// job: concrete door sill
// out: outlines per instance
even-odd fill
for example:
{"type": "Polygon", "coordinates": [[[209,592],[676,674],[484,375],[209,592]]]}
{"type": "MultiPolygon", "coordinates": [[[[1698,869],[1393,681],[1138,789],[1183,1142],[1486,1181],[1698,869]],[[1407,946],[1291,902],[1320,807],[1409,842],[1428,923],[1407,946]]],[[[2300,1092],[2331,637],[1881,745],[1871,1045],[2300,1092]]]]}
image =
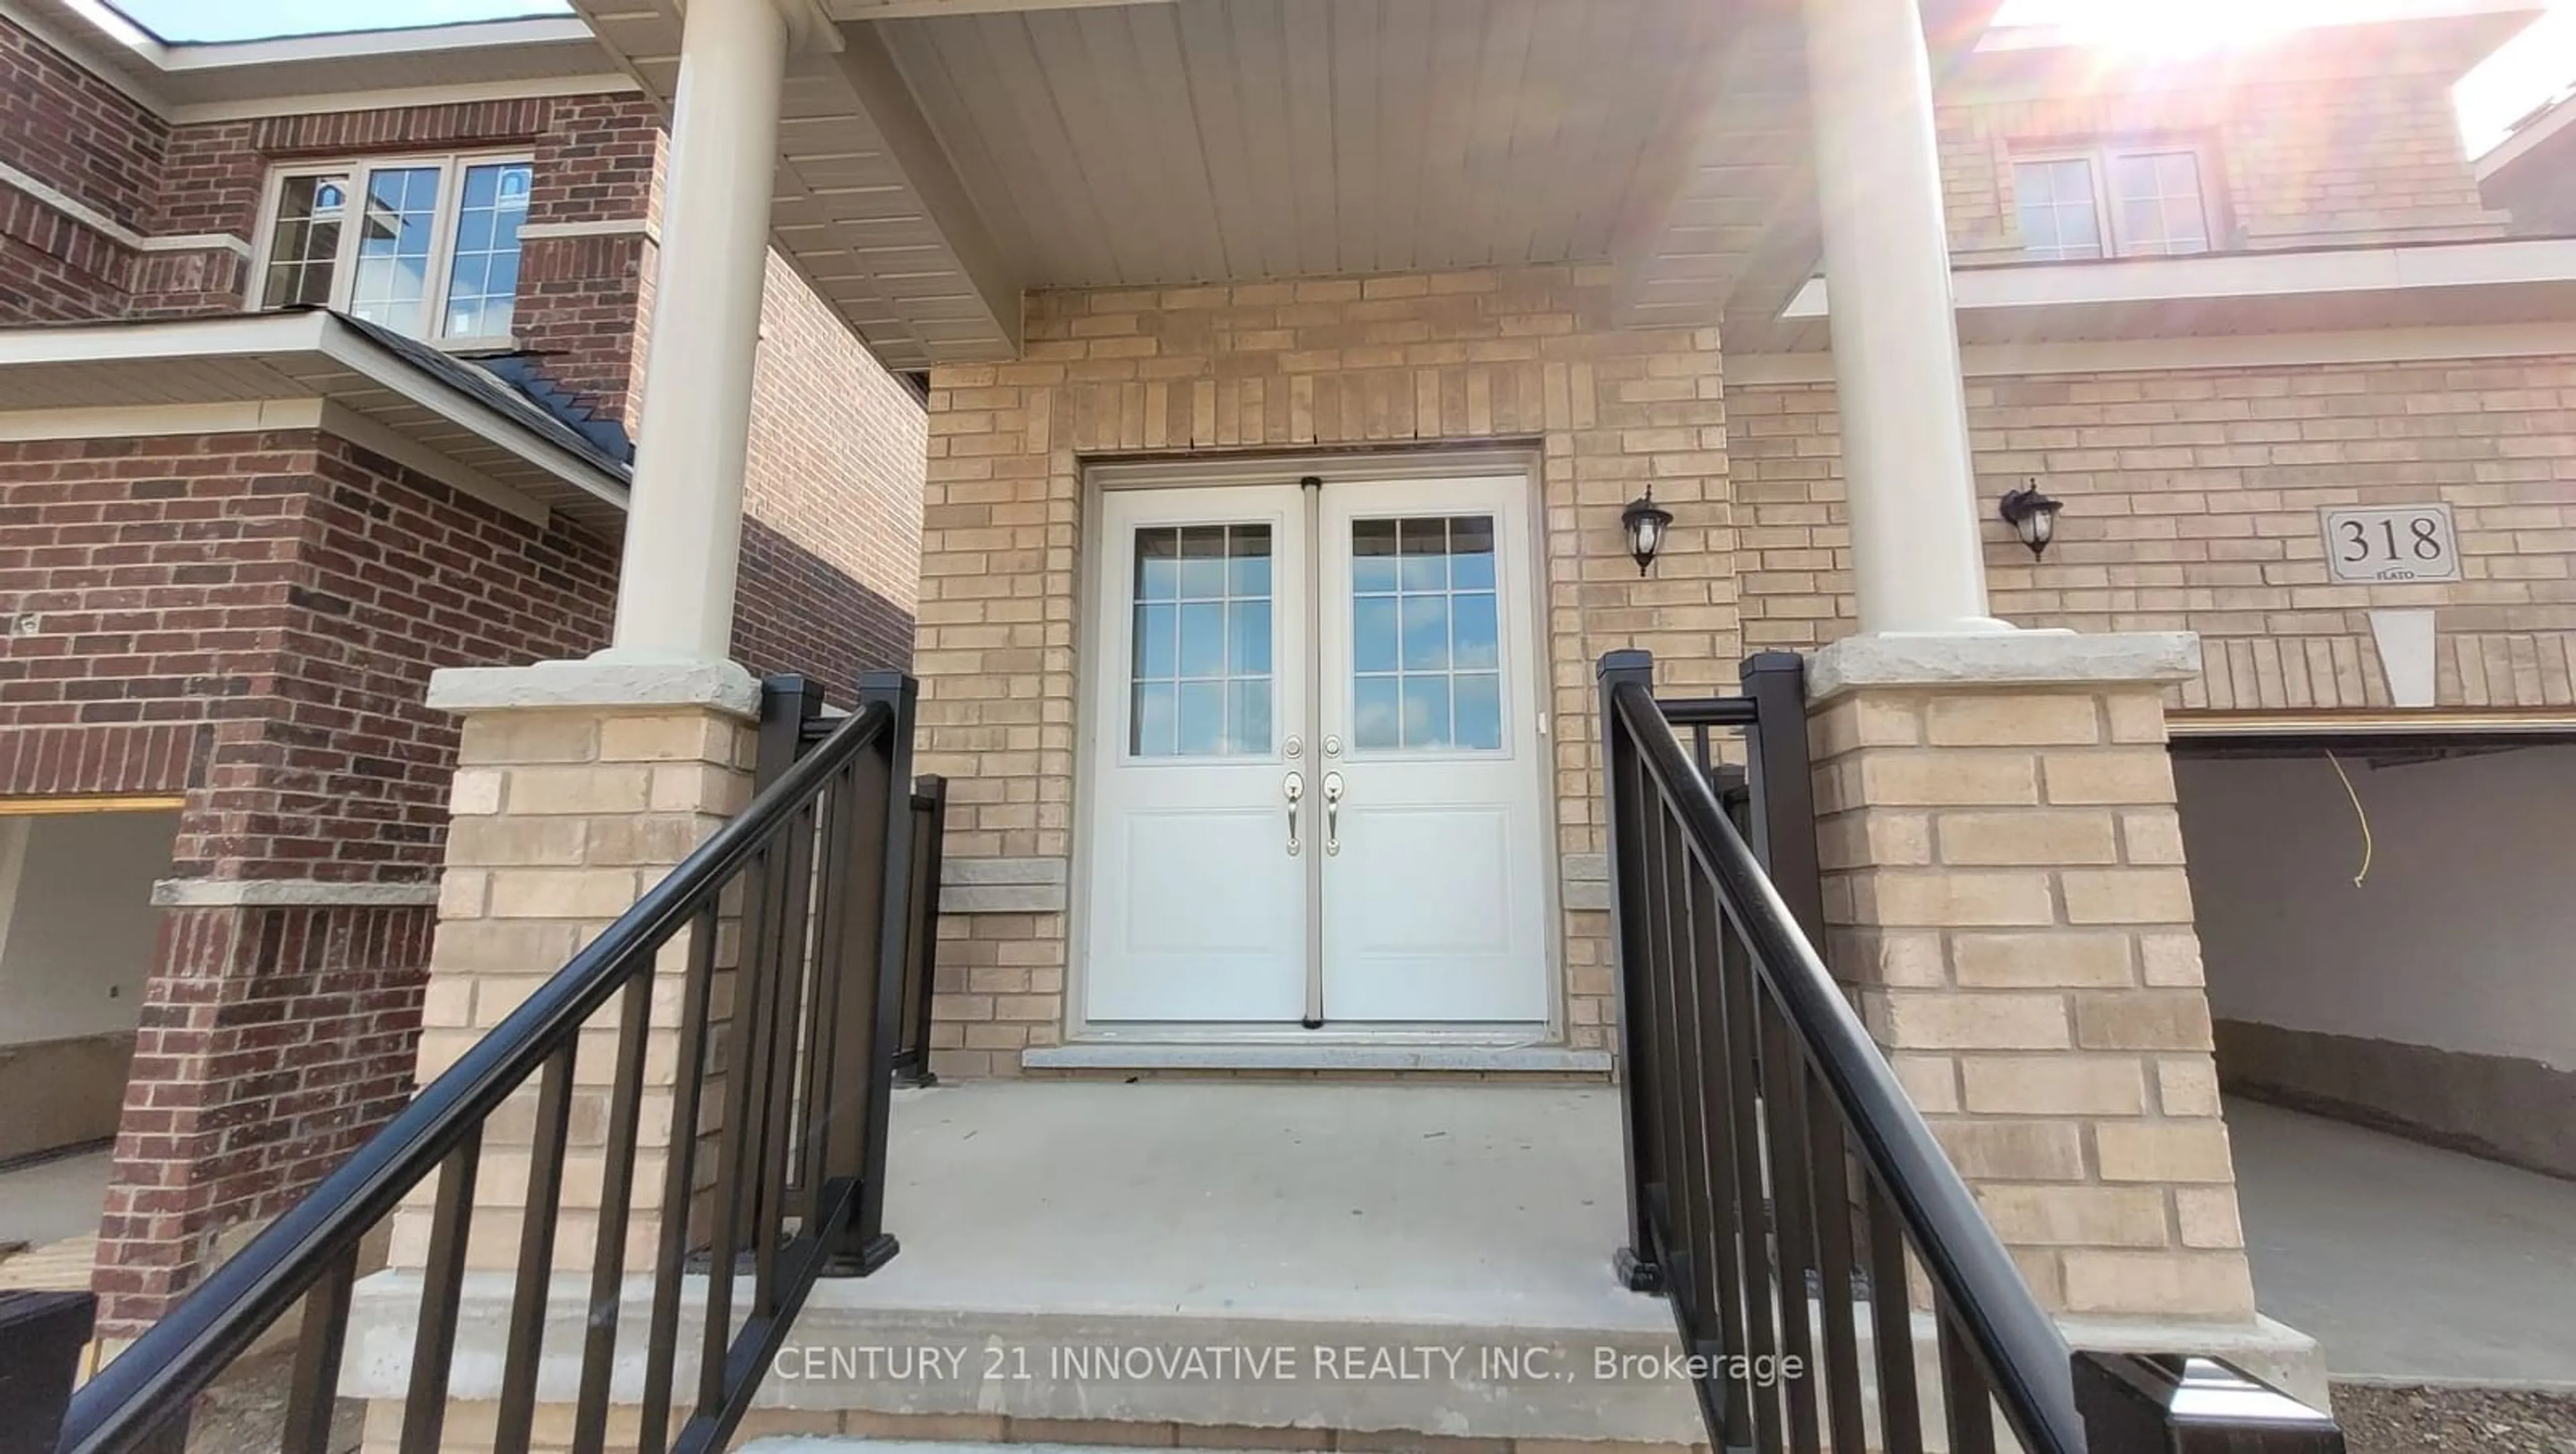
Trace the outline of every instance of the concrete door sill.
{"type": "Polygon", "coordinates": [[[1597,1076],[1609,1074],[1614,1062],[1609,1051],[1549,1046],[1330,1043],[1318,1044],[1089,1042],[1032,1048],[1022,1051],[1021,1064],[1026,1069],[1069,1070],[1372,1072],[1412,1071],[1597,1076]]]}

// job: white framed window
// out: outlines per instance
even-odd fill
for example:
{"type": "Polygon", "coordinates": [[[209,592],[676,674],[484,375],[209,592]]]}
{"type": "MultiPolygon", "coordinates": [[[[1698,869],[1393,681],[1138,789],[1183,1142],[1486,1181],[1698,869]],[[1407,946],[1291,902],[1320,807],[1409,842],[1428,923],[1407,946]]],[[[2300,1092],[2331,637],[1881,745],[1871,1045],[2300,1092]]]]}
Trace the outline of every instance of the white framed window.
{"type": "Polygon", "coordinates": [[[2197,254],[2211,251],[2215,230],[2205,182],[2207,171],[2201,149],[2185,144],[2107,145],[2021,154],[2013,162],[2016,207],[2027,257],[2040,260],[2197,254]]]}
{"type": "Polygon", "coordinates": [[[271,173],[249,306],[255,310],[296,305],[326,305],[410,336],[443,341],[502,341],[509,336],[518,281],[519,230],[526,217],[533,164],[526,154],[453,154],[362,159],[281,167],[271,173]]]}

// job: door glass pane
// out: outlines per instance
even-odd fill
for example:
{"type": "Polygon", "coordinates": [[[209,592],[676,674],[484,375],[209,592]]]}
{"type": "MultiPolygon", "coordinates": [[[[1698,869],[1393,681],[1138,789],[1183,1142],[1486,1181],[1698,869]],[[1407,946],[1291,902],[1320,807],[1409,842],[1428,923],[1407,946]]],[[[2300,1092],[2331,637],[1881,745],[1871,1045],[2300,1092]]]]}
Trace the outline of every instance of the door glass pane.
{"type": "Polygon", "coordinates": [[[1271,597],[1271,531],[1265,524],[1144,528],[1136,531],[1131,600],[1132,625],[1130,755],[1137,757],[1208,756],[1270,753],[1273,749],[1272,681],[1275,625],[1271,597]]]}
{"type": "Polygon", "coordinates": [[[348,178],[344,175],[287,177],[282,180],[262,299],[264,306],[272,308],[302,305],[325,306],[330,300],[333,271],[340,244],[346,208],[348,178]]]}
{"type": "Polygon", "coordinates": [[[1456,744],[1461,748],[1498,749],[1502,746],[1500,677],[1492,673],[1461,673],[1454,678],[1454,728],[1456,744]]]}
{"type": "Polygon", "coordinates": [[[511,325],[519,258],[519,229],[527,214],[531,175],[530,163],[518,162],[475,165],[464,170],[444,333],[452,338],[507,335],[511,325]]]}
{"type": "Polygon", "coordinates": [[[378,168],[369,174],[350,308],[355,316],[406,333],[420,333],[420,307],[424,292],[441,172],[437,167],[378,168]]]}
{"type": "Polygon", "coordinates": [[[1499,750],[1502,746],[1499,616],[1492,516],[1356,521],[1352,523],[1352,736],[1357,749],[1499,750]]]}
{"type": "Polygon", "coordinates": [[[1360,676],[1355,683],[1353,736],[1357,747],[1363,749],[1389,749],[1401,746],[1399,697],[1400,681],[1396,676],[1360,676]]]}

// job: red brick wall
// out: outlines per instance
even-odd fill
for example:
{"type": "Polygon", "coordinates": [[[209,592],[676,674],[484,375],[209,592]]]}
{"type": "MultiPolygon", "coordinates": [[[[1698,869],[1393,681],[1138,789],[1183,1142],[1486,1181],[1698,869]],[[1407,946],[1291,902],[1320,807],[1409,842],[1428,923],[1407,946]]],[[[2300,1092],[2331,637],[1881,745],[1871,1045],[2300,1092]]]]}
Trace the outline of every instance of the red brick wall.
{"type": "MultiPolygon", "coordinates": [[[[160,120],[23,29],[0,21],[0,160],[123,226],[141,229],[169,130],[160,120]]],[[[136,256],[126,247],[13,186],[0,183],[0,323],[71,320],[120,314],[136,256]]]]}
{"type": "Polygon", "coordinates": [[[132,229],[143,230],[169,133],[167,125],[139,104],[20,27],[0,21],[0,154],[14,167],[132,229]]]}
{"type": "Polygon", "coordinates": [[[408,1101],[434,907],[201,907],[165,911],[155,975],[147,982],[94,1273],[102,1336],[134,1337],[201,1278],[247,1229],[283,1211],[408,1101]]]}
{"type": "MultiPolygon", "coordinates": [[[[0,443],[0,612],[37,618],[0,658],[0,793],[184,791],[173,873],[183,879],[430,883],[440,860],[456,726],[422,704],[432,669],[583,655],[606,641],[615,557],[607,542],[559,521],[541,528],[316,430],[139,439],[0,443]]],[[[199,907],[171,911],[146,997],[100,1257],[108,1326],[132,1331],[193,1280],[224,1229],[275,1213],[392,1111],[408,1092],[431,913],[427,906],[311,908],[199,907]]]]}
{"type": "Polygon", "coordinates": [[[910,666],[920,550],[921,495],[926,457],[926,414],[918,395],[874,360],[835,315],[781,258],[769,256],[749,449],[734,654],[755,672],[796,669],[821,679],[835,702],[848,702],[863,668],[910,666]]]}

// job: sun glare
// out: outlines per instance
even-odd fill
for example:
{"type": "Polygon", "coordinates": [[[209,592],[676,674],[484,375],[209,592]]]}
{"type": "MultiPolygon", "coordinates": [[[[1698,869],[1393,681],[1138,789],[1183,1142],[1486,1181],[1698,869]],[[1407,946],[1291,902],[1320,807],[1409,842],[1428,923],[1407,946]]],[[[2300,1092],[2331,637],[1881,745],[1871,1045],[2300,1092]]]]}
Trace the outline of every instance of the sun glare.
{"type": "Polygon", "coordinates": [[[2357,0],[2008,0],[1997,16],[1997,26],[2042,28],[2076,44],[2156,54],[2180,54],[2246,43],[2296,28],[2349,18],[2357,0]]]}

